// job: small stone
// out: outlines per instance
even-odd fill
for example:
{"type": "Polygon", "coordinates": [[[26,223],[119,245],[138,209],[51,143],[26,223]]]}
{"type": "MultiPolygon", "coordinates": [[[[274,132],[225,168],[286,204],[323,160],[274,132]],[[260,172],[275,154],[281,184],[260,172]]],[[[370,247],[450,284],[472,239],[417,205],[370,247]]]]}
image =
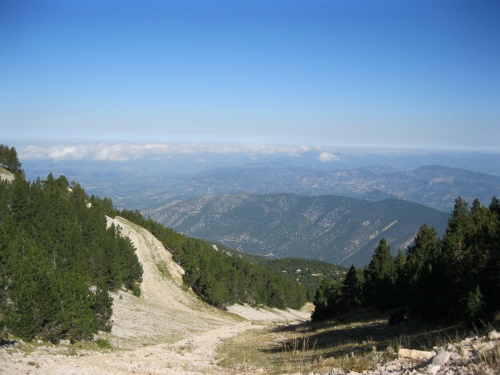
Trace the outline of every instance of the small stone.
{"type": "Polygon", "coordinates": [[[432,365],[432,364],[428,366],[427,373],[432,375],[436,375],[441,368],[441,366],[439,365],[432,365]]]}
{"type": "Polygon", "coordinates": [[[473,355],[470,349],[464,348],[463,347],[461,354],[462,358],[466,360],[471,359],[473,355]]]}
{"type": "Polygon", "coordinates": [[[458,352],[454,351],[450,353],[450,359],[456,361],[458,361],[462,359],[462,357],[458,352]]]}
{"type": "Polygon", "coordinates": [[[444,365],[449,361],[450,355],[447,351],[441,348],[438,352],[436,356],[433,358],[432,363],[433,365],[437,365],[442,366],[444,365]]]}
{"type": "Polygon", "coordinates": [[[394,371],[400,369],[400,364],[394,361],[392,362],[390,362],[386,363],[385,368],[386,371],[394,371]]]}

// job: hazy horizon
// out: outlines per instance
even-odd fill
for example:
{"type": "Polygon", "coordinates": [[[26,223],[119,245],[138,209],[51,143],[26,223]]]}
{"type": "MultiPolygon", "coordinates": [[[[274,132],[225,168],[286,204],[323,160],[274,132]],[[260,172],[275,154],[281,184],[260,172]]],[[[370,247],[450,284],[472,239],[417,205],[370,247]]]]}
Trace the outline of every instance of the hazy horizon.
{"type": "Polygon", "coordinates": [[[5,139],[1,142],[11,147],[15,147],[21,160],[39,160],[50,159],[56,161],[88,159],[98,161],[124,161],[144,158],[165,157],[172,157],[176,155],[225,155],[229,156],[241,154],[252,155],[282,155],[294,158],[299,158],[304,155],[311,154],[317,155],[317,159],[323,163],[332,163],[340,160],[337,155],[349,154],[354,155],[385,155],[389,156],[406,155],[459,154],[489,154],[496,155],[500,152],[465,149],[424,148],[384,147],[366,147],[356,146],[348,147],[301,145],[277,145],[267,144],[200,142],[141,142],[126,140],[102,140],[40,139],[19,138],[15,139],[5,139]]]}

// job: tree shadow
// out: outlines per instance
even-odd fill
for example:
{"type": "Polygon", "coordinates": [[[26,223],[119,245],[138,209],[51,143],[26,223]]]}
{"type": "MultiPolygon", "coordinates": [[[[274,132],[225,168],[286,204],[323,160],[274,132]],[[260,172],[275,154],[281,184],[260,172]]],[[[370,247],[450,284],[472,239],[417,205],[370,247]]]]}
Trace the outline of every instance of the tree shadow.
{"type": "Polygon", "coordinates": [[[430,350],[437,344],[454,339],[457,335],[457,331],[465,329],[461,326],[456,325],[438,326],[430,326],[420,321],[415,321],[392,325],[388,324],[389,313],[380,313],[374,310],[368,309],[342,316],[339,320],[332,320],[320,322],[305,322],[297,325],[274,328],[275,333],[286,334],[286,339],[281,342],[281,346],[277,345],[272,348],[263,348],[262,352],[277,353],[289,348],[295,348],[302,351],[308,351],[315,350],[324,357],[338,357],[350,355],[360,355],[374,351],[381,352],[391,348],[395,351],[402,347],[423,350],[430,350]]]}
{"type": "Polygon", "coordinates": [[[16,340],[2,339],[0,339],[0,347],[7,347],[14,346],[17,342],[16,340]]]}

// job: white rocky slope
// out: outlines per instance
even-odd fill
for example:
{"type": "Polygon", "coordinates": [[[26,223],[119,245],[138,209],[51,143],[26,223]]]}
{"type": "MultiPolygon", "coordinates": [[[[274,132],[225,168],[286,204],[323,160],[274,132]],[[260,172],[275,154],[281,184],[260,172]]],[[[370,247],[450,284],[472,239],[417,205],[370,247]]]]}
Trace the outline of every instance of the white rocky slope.
{"type": "Polygon", "coordinates": [[[182,286],[182,269],[172,260],[171,255],[156,238],[143,228],[121,218],[108,219],[108,224],[114,223],[122,228],[122,234],[130,238],[137,250],[137,255],[144,271],[140,298],[125,292],[118,292],[114,296],[112,333],[101,336],[111,342],[113,349],[103,352],[81,350],[65,344],[57,346],[43,345],[19,344],[0,347],[0,373],[11,374],[210,374],[223,374],[224,370],[217,366],[215,351],[218,344],[224,339],[249,329],[259,329],[259,320],[282,322],[308,319],[311,312],[288,311],[284,312],[268,309],[261,311],[240,305],[230,309],[244,317],[216,309],[201,302],[193,293],[182,286]]]}
{"type": "Polygon", "coordinates": [[[14,174],[13,174],[7,170],[2,167],[0,167],[0,180],[4,180],[11,181],[15,179],[14,174]]]}

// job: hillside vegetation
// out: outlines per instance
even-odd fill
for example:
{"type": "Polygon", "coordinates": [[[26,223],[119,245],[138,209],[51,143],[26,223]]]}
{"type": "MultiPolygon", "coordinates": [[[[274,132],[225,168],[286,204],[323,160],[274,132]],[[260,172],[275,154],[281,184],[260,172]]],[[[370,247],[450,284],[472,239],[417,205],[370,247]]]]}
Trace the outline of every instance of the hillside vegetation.
{"type": "Polygon", "coordinates": [[[224,307],[237,303],[247,303],[253,306],[260,305],[282,308],[299,308],[306,303],[306,289],[296,281],[267,270],[262,266],[226,252],[219,251],[211,244],[203,240],[191,238],[176,232],[150,219],[146,219],[138,212],[123,210],[120,215],[145,228],[161,241],[168,250],[172,253],[175,260],[185,271],[183,278],[185,284],[190,287],[204,300],[213,306],[224,307]]]}
{"type": "Polygon", "coordinates": [[[285,277],[297,281],[307,289],[307,300],[312,301],[318,288],[324,278],[328,278],[334,280],[342,278],[347,272],[346,268],[329,263],[312,259],[296,258],[268,259],[253,256],[249,259],[255,259],[254,261],[260,264],[271,272],[280,273],[285,277]]]}
{"type": "Polygon", "coordinates": [[[396,323],[401,322],[412,316],[417,316],[430,321],[464,321],[475,322],[481,319],[487,320],[496,312],[500,310],[500,201],[494,196],[488,207],[482,206],[477,198],[470,207],[461,197],[457,199],[443,238],[438,237],[434,228],[424,225],[419,230],[414,242],[405,253],[401,251],[394,257],[388,244],[384,239],[380,241],[368,266],[358,270],[352,266],[343,280],[331,282],[325,279],[315,298],[315,310],[312,319],[328,319],[371,305],[381,310],[400,309],[392,317],[391,322],[396,323]]]}
{"type": "Polygon", "coordinates": [[[306,289],[306,301],[312,302],[317,290],[324,278],[328,278],[334,280],[341,278],[346,274],[347,268],[323,261],[313,259],[288,257],[286,258],[277,258],[253,255],[238,251],[220,244],[212,244],[212,248],[231,257],[236,257],[258,266],[272,273],[280,275],[287,279],[297,282],[306,289]]]}
{"type": "Polygon", "coordinates": [[[289,257],[312,258],[349,267],[350,265],[363,266],[369,262],[374,248],[383,237],[394,249],[406,248],[412,241],[419,228],[425,223],[436,228],[440,235],[444,233],[449,214],[418,204],[396,199],[388,199],[376,202],[340,196],[326,195],[313,197],[294,194],[269,194],[263,195],[241,194],[227,194],[218,196],[211,195],[188,201],[175,201],[144,213],[160,223],[192,236],[217,242],[244,252],[259,255],[273,255],[278,258],[289,257]]]}
{"type": "Polygon", "coordinates": [[[6,145],[0,144],[0,167],[3,167],[12,173],[17,173],[21,172],[21,164],[19,160],[17,155],[17,151],[14,147],[10,147],[10,148],[6,145]]]}
{"type": "Polygon", "coordinates": [[[78,340],[91,338],[98,330],[109,330],[111,326],[112,301],[108,291],[124,287],[138,293],[142,270],[130,241],[122,237],[115,226],[107,228],[105,215],[113,211],[111,201],[88,196],[77,183],[70,184],[65,177],[54,178],[51,174],[44,180],[28,183],[19,172],[13,181],[0,181],[0,327],[4,333],[11,333],[28,341],[35,337],[56,342],[61,339],[78,340]]]}

